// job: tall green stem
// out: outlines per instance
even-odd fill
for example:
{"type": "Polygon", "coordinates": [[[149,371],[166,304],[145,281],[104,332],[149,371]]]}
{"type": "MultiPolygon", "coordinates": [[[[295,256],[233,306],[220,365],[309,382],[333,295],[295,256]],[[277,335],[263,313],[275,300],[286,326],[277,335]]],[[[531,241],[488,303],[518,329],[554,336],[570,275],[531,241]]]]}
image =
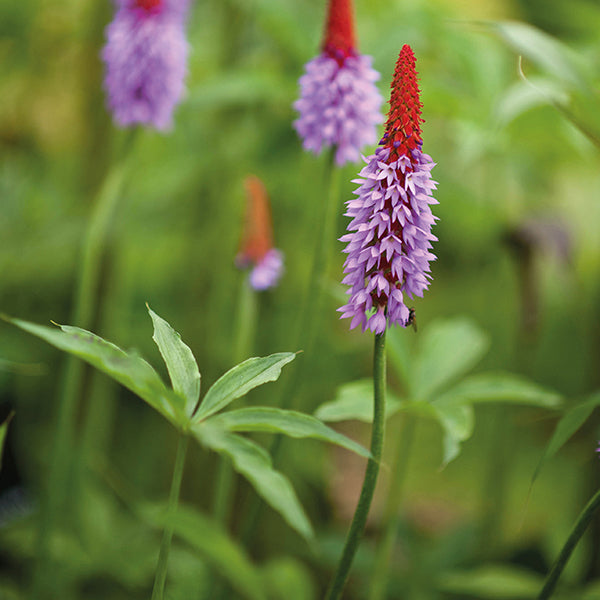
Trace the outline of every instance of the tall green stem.
{"type": "Polygon", "coordinates": [[[382,528],[384,536],[377,553],[372,580],[370,600],[382,600],[385,596],[393,547],[397,538],[400,519],[400,507],[403,497],[403,490],[408,469],[410,451],[413,444],[416,420],[407,415],[400,437],[395,461],[392,470],[392,477],[385,507],[382,528]]]}
{"type": "Polygon", "coordinates": [[[173,527],[172,522],[177,510],[186,455],[189,438],[186,434],[180,434],[174,468],[167,510],[167,524],[163,532],[163,536],[160,548],[158,561],[151,600],[163,600],[168,566],[168,560],[173,534],[173,527]]]}
{"type": "Polygon", "coordinates": [[[555,589],[557,583],[571,555],[585,531],[591,522],[594,515],[600,506],[600,489],[588,503],[581,513],[548,576],[544,586],[538,596],[538,600],[548,600],[552,595],[555,589]]]}
{"type": "MultiPolygon", "coordinates": [[[[77,402],[83,382],[84,364],[78,359],[69,356],[67,360],[61,387],[55,431],[54,446],[51,458],[47,487],[42,503],[36,543],[36,561],[31,590],[31,598],[38,600],[50,593],[55,575],[49,567],[51,555],[50,544],[58,513],[67,495],[69,474],[71,466],[77,408],[77,402]]],[[[95,299],[101,271],[101,262],[106,238],[112,216],[121,192],[125,176],[125,165],[120,163],[109,172],[97,195],[87,231],[84,239],[83,252],[78,275],[76,292],[71,322],[79,327],[90,328],[96,307],[95,299]]]]}
{"type": "Polygon", "coordinates": [[[385,331],[375,336],[373,368],[374,406],[371,445],[370,449],[372,456],[368,462],[361,492],[358,503],[337,569],[325,600],[336,600],[340,598],[349,574],[352,563],[362,537],[370,507],[375,490],[384,443],[386,378],[385,339],[385,331]]]}

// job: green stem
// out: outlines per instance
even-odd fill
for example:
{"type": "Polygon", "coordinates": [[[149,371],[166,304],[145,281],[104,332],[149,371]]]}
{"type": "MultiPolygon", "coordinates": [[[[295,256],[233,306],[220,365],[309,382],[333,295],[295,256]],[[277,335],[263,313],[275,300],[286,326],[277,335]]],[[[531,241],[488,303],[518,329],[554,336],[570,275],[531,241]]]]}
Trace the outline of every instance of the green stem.
{"type": "MultiPolygon", "coordinates": [[[[299,355],[289,370],[281,386],[281,395],[277,404],[278,408],[287,409],[293,407],[304,378],[307,361],[311,358],[319,317],[323,289],[331,260],[334,243],[340,193],[341,171],[335,164],[335,148],[331,148],[327,168],[327,175],[329,187],[327,201],[322,203],[323,211],[319,219],[319,229],[315,246],[309,280],[298,322],[298,329],[295,336],[294,350],[303,350],[303,354],[299,355]]],[[[258,524],[262,502],[259,497],[253,496],[248,509],[241,537],[242,542],[246,547],[254,537],[258,524]]],[[[275,436],[269,450],[274,462],[279,454],[283,436],[275,436]]]]}
{"type": "MultiPolygon", "coordinates": [[[[53,530],[61,507],[67,496],[69,477],[73,455],[72,449],[74,444],[77,404],[83,381],[84,365],[79,359],[68,357],[66,364],[61,387],[56,425],[53,451],[51,457],[46,494],[42,504],[36,542],[36,560],[30,597],[37,600],[46,596],[51,588],[50,580],[54,579],[55,575],[49,565],[51,558],[50,544],[53,530]]],[[[125,178],[125,164],[118,164],[107,175],[97,195],[84,241],[82,258],[78,275],[73,314],[71,321],[74,325],[85,328],[90,328],[96,307],[95,299],[101,271],[101,262],[107,233],[125,178]]]]}
{"type": "Polygon", "coordinates": [[[338,600],[341,596],[355,555],[364,532],[367,518],[375,489],[383,450],[385,421],[386,364],[385,358],[385,331],[375,336],[373,371],[374,395],[374,407],[371,444],[371,457],[368,462],[361,492],[358,503],[337,569],[325,600],[338,600]]]}
{"type": "Polygon", "coordinates": [[[552,595],[560,576],[577,544],[591,522],[594,515],[600,506],[600,489],[588,503],[581,513],[548,576],[544,586],[538,596],[538,600],[548,600],[552,595]]]}
{"type": "Polygon", "coordinates": [[[151,600],[163,600],[168,566],[168,559],[174,530],[172,522],[177,511],[187,449],[189,437],[185,434],[180,434],[174,468],[167,510],[167,524],[164,529],[159,554],[151,600]]]}
{"type": "MultiPolygon", "coordinates": [[[[319,219],[317,236],[307,290],[303,300],[303,306],[296,336],[296,345],[294,349],[303,350],[308,360],[312,357],[312,352],[318,328],[319,316],[323,298],[323,290],[327,283],[327,279],[333,251],[337,219],[339,208],[341,177],[341,169],[336,166],[335,159],[335,148],[331,148],[327,169],[328,187],[328,195],[319,219]]],[[[289,408],[298,395],[297,391],[301,378],[302,364],[308,362],[305,358],[297,364],[295,370],[296,374],[293,387],[290,385],[289,393],[282,396],[281,408],[289,408]]]]}
{"type": "MultiPolygon", "coordinates": [[[[250,356],[252,349],[257,317],[257,295],[251,286],[245,273],[242,285],[242,289],[238,306],[238,311],[236,322],[233,363],[237,364],[250,356]]],[[[219,463],[213,501],[213,513],[217,522],[223,524],[227,523],[231,510],[233,498],[234,472],[230,461],[224,458],[219,463]]]]}
{"type": "Polygon", "coordinates": [[[413,444],[416,422],[414,418],[407,416],[400,437],[395,462],[392,468],[392,477],[385,507],[382,529],[385,533],[383,541],[380,546],[377,553],[372,581],[370,600],[382,600],[385,596],[393,547],[397,539],[400,519],[400,507],[403,497],[403,490],[408,469],[410,452],[413,444]]]}

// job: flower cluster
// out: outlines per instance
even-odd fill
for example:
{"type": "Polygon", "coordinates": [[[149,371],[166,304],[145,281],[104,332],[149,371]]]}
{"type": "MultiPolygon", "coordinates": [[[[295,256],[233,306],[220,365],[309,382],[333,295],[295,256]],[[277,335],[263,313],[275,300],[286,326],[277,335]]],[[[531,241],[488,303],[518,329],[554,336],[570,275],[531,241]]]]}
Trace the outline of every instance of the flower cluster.
{"type": "Polygon", "coordinates": [[[187,70],[188,44],[185,37],[184,27],[188,6],[188,0],[117,0],[116,14],[106,31],[107,42],[102,52],[102,57],[106,65],[105,87],[108,95],[108,103],[117,124],[123,127],[138,124],[149,125],[161,131],[171,128],[173,111],[184,92],[184,80],[187,70]]]}
{"type": "Polygon", "coordinates": [[[246,220],[240,250],[236,258],[236,265],[240,268],[246,268],[252,266],[249,277],[249,281],[252,288],[258,291],[267,289],[276,285],[283,272],[283,255],[279,250],[273,247],[272,234],[272,227],[269,203],[267,192],[261,180],[254,176],[248,176],[245,182],[247,197],[246,220]]]}
{"type": "Polygon", "coordinates": [[[431,227],[437,218],[432,215],[430,205],[438,203],[431,195],[437,184],[431,178],[430,172],[434,165],[430,157],[422,152],[421,123],[421,107],[414,55],[410,46],[404,45],[400,53],[394,75],[386,131],[376,152],[366,160],[367,164],[360,172],[359,187],[355,192],[358,197],[347,202],[347,215],[353,219],[348,226],[348,233],[340,239],[347,244],[343,283],[349,286],[349,302],[339,309],[343,318],[351,318],[351,329],[361,324],[363,331],[368,329],[378,334],[383,332],[387,325],[398,324],[405,327],[409,321],[410,312],[405,303],[405,297],[422,296],[429,283],[430,261],[436,259],[430,250],[435,237],[431,232],[431,227]]]}
{"type": "Polygon", "coordinates": [[[357,161],[364,146],[377,141],[376,126],[383,121],[380,109],[383,100],[375,85],[380,74],[371,67],[371,58],[358,53],[356,49],[350,0],[330,0],[327,27],[321,54],[307,63],[306,72],[299,80],[301,90],[300,98],[293,104],[300,116],[293,124],[303,142],[304,148],[317,154],[325,147],[336,146],[336,164],[342,165],[349,161],[357,161]]]}

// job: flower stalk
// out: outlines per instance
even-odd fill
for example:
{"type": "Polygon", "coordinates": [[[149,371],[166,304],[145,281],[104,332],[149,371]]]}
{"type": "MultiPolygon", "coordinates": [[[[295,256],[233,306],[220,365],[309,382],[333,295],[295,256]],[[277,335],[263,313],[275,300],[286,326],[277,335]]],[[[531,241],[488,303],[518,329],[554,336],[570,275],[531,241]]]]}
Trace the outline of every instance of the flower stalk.
{"type": "Polygon", "coordinates": [[[596,512],[600,507],[600,489],[588,503],[581,513],[563,547],[547,578],[545,583],[538,597],[538,600],[548,600],[553,594],[559,579],[571,555],[587,528],[590,524],[596,512]]]}
{"type": "MultiPolygon", "coordinates": [[[[85,366],[78,358],[69,357],[66,363],[59,395],[53,451],[51,457],[47,487],[41,507],[36,542],[36,562],[32,579],[31,598],[44,598],[50,573],[50,550],[51,540],[59,514],[67,496],[71,471],[78,401],[83,381],[85,366]]],[[[77,280],[72,321],[76,326],[90,329],[97,309],[96,298],[107,234],[125,180],[126,170],[126,159],[114,166],[108,173],[97,195],[85,237],[77,280]]],[[[129,134],[124,146],[125,156],[132,141],[133,135],[129,134]]],[[[73,489],[79,489],[76,482],[73,489]]]]}
{"type": "Polygon", "coordinates": [[[179,438],[173,473],[167,509],[167,524],[164,529],[159,555],[152,595],[152,600],[163,600],[167,574],[168,565],[168,561],[174,528],[172,522],[177,510],[189,438],[187,435],[182,433],[179,438]]]}
{"type": "Polygon", "coordinates": [[[350,572],[351,566],[363,534],[376,486],[383,449],[384,441],[385,418],[386,378],[385,331],[375,335],[374,344],[373,371],[374,406],[371,442],[370,450],[372,455],[367,464],[361,493],[338,566],[325,600],[337,600],[342,597],[343,590],[350,572]]]}
{"type": "Polygon", "coordinates": [[[385,598],[392,552],[397,539],[400,520],[400,508],[403,498],[403,491],[409,464],[410,453],[413,443],[416,425],[415,419],[407,415],[400,435],[395,462],[392,468],[392,476],[386,502],[381,530],[385,533],[377,552],[371,586],[370,600],[381,600],[385,598]]]}

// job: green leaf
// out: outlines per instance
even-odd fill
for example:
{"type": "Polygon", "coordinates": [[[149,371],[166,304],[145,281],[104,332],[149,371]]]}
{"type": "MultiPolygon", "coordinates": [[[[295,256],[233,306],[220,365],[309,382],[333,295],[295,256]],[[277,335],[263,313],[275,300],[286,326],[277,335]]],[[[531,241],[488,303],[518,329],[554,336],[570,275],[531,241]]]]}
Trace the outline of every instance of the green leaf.
{"type": "Polygon", "coordinates": [[[8,429],[9,424],[14,416],[14,410],[8,416],[4,422],[0,426],[0,468],[2,464],[3,453],[6,436],[8,429]]]}
{"type": "Polygon", "coordinates": [[[178,506],[176,514],[169,517],[167,513],[166,506],[145,504],[138,508],[142,515],[156,527],[161,529],[167,526],[173,527],[174,534],[191,546],[196,552],[222,575],[241,596],[250,600],[265,600],[261,576],[244,551],[219,525],[193,508],[182,504],[178,506]]]}
{"type": "Polygon", "coordinates": [[[486,334],[472,322],[464,318],[455,318],[432,323],[424,332],[417,358],[414,365],[414,383],[412,391],[415,399],[428,399],[442,388],[468,371],[479,361],[486,352],[489,346],[489,340],[486,334]]]}
{"type": "Polygon", "coordinates": [[[185,412],[190,418],[199,401],[201,377],[197,363],[191,350],[181,339],[180,334],[173,329],[170,324],[159,316],[147,306],[148,311],[152,319],[154,328],[153,339],[157,345],[167,367],[173,389],[185,399],[185,412]]]}
{"type": "Polygon", "coordinates": [[[259,495],[278,512],[279,512],[289,525],[308,540],[312,539],[314,535],[311,525],[302,507],[290,482],[284,475],[273,469],[270,456],[265,450],[253,442],[240,436],[230,433],[210,424],[209,421],[192,426],[192,430],[195,436],[201,444],[219,453],[227,456],[232,460],[234,469],[249,480],[259,495]]]}
{"type": "Polygon", "coordinates": [[[151,366],[137,354],[125,352],[117,346],[90,332],[79,328],[68,326],[57,326],[60,328],[52,328],[16,319],[7,318],[7,320],[22,329],[42,339],[56,347],[82,359],[110,376],[136,394],[175,425],[183,425],[186,419],[183,413],[182,399],[165,385],[151,366]]]}
{"type": "Polygon", "coordinates": [[[295,357],[295,353],[285,352],[259,358],[251,358],[234,367],[223,375],[207,392],[192,422],[196,423],[219,411],[236,399],[243,396],[252,389],[265,383],[277,380],[280,375],[282,367],[292,361],[295,357]]]}
{"type": "Polygon", "coordinates": [[[533,474],[531,484],[533,485],[546,461],[556,454],[558,451],[586,421],[597,406],[600,405],[600,392],[597,392],[584,401],[567,411],[559,421],[551,439],[533,474]]]}
{"type": "Polygon", "coordinates": [[[404,328],[397,327],[389,330],[386,341],[389,356],[395,372],[401,379],[405,387],[405,390],[408,396],[412,396],[413,390],[413,358],[411,345],[408,336],[413,335],[412,331],[408,331],[404,328]]]}
{"type": "Polygon", "coordinates": [[[585,77],[583,66],[571,50],[556,39],[542,31],[530,25],[514,21],[489,23],[490,28],[510,47],[517,53],[524,56],[549,73],[573,86],[580,87],[584,85],[585,77]]]}
{"type": "Polygon", "coordinates": [[[296,411],[264,407],[252,407],[227,412],[212,418],[209,422],[229,431],[239,431],[243,432],[256,431],[274,433],[279,433],[296,438],[312,438],[338,445],[367,458],[371,456],[369,451],[359,444],[330,428],[316,418],[296,411]]]}
{"type": "Polygon", "coordinates": [[[499,402],[538,406],[546,408],[558,408],[561,403],[561,396],[555,392],[542,387],[535,383],[523,377],[507,373],[486,373],[474,375],[464,379],[450,390],[444,393],[434,400],[434,404],[441,403],[476,403],[499,402]]]}
{"type": "Polygon", "coordinates": [[[468,405],[438,404],[437,403],[428,405],[435,411],[435,417],[438,421],[444,430],[443,455],[442,466],[445,466],[459,455],[461,443],[470,438],[473,432],[474,426],[474,412],[472,406],[468,405]]]}
{"type": "Polygon", "coordinates": [[[488,600],[523,600],[537,597],[544,581],[543,577],[538,574],[519,568],[500,565],[488,565],[460,572],[449,573],[440,577],[440,589],[444,592],[460,596],[466,596],[488,600]]]}
{"type": "Polygon", "coordinates": [[[317,597],[316,587],[312,579],[310,571],[300,560],[284,556],[271,559],[262,569],[263,579],[269,594],[269,598],[273,600],[315,600],[317,597]]]}
{"type": "MultiPolygon", "coordinates": [[[[336,422],[348,420],[357,420],[368,423],[373,421],[373,383],[371,379],[363,379],[343,385],[338,388],[334,400],[322,404],[315,412],[315,417],[320,420],[328,422],[336,422]]],[[[388,390],[386,396],[386,418],[390,417],[401,409],[401,400],[388,390]]]]}

